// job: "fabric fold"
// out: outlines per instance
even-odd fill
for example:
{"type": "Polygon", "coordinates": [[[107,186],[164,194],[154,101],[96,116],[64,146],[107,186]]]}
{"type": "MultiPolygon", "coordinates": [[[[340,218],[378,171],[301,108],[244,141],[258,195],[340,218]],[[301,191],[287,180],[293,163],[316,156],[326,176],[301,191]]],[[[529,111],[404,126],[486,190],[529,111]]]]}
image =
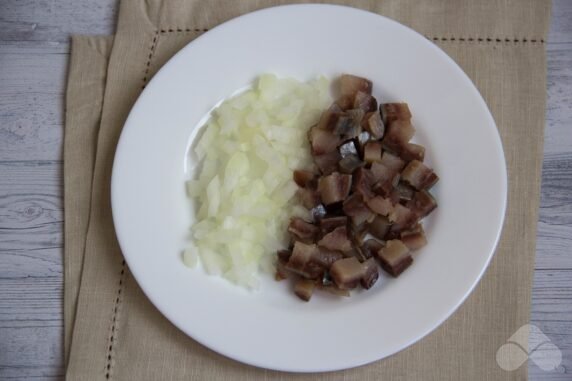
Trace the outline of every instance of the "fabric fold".
{"type": "Polygon", "coordinates": [[[68,357],[79,289],[89,217],[93,170],[95,159],[96,143],[100,120],[107,72],[107,65],[113,41],[112,37],[73,36],[71,44],[71,50],[66,97],[66,113],[64,143],[64,243],[64,260],[65,266],[64,281],[64,347],[66,364],[68,357]]]}

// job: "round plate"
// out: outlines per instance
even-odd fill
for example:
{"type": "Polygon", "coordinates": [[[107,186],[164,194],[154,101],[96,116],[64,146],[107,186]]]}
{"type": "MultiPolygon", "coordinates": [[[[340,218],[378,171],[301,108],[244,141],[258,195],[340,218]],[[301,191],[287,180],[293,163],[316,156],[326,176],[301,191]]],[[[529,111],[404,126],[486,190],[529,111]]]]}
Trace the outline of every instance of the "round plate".
{"type": "Polygon", "coordinates": [[[130,269],[148,298],[177,327],[202,344],[230,358],[259,367],[296,372],[330,371],[358,366],[392,355],[424,337],[451,315],[473,289],[491,259],[500,234],[506,203],[507,186],[505,163],[501,142],[490,111],[472,83],[451,58],[421,35],[389,19],[357,9],[326,5],[294,5],[266,9],[226,22],[188,44],[155,75],[131,111],[119,141],[112,176],[112,208],[117,237],[130,269]],[[261,291],[248,292],[224,280],[184,266],[180,254],[188,242],[193,213],[184,186],[189,165],[188,151],[205,117],[216,103],[250,84],[260,74],[269,72],[306,80],[321,75],[334,77],[343,72],[364,76],[374,82],[374,95],[383,102],[406,101],[411,107],[417,140],[428,149],[428,162],[442,178],[433,191],[440,205],[425,223],[429,244],[416,254],[413,265],[397,279],[382,278],[371,291],[353,293],[351,298],[316,295],[307,304],[294,297],[287,282],[275,282],[270,276],[262,278],[261,291]]]}

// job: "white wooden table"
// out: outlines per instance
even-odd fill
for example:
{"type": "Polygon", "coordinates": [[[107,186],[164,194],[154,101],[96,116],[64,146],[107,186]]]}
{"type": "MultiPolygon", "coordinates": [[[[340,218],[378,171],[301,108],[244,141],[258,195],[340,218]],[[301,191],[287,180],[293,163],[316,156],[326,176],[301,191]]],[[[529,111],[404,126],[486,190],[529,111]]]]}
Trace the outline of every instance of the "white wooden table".
{"type": "MultiPolygon", "coordinates": [[[[61,379],[63,375],[63,277],[62,256],[63,246],[62,151],[64,96],[70,34],[112,34],[116,18],[117,5],[115,0],[0,0],[0,379],[61,379]]],[[[530,362],[529,367],[531,380],[572,380],[572,0],[554,0],[551,31],[547,42],[548,72],[548,97],[541,199],[531,319],[562,351],[564,361],[556,372],[546,373],[530,362]]]]}

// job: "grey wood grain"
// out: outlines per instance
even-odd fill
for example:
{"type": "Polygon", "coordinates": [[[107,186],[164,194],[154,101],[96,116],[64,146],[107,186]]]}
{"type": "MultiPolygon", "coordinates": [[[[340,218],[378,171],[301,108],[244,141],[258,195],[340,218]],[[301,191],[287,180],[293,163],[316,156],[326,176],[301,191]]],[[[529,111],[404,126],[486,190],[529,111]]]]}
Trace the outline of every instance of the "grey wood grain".
{"type": "Polygon", "coordinates": [[[572,1],[564,0],[555,0],[553,4],[553,17],[547,45],[547,103],[545,141],[540,207],[537,234],[537,251],[532,296],[531,324],[537,325],[558,348],[562,354],[562,362],[555,370],[548,372],[544,371],[533,361],[529,361],[529,379],[534,380],[572,380],[572,178],[572,105],[572,1]]]}
{"type": "Polygon", "coordinates": [[[25,161],[0,162],[0,379],[60,379],[63,375],[62,352],[63,317],[62,234],[63,221],[62,204],[61,164],[57,162],[25,161]]]}
{"type": "MultiPolygon", "coordinates": [[[[572,269],[572,199],[570,191],[572,184],[572,153],[544,155],[541,200],[537,233],[537,246],[536,269],[572,269]]],[[[550,134],[551,126],[547,126],[547,134],[550,134]]],[[[560,129],[567,129],[565,125],[560,129]]],[[[553,112],[548,110],[549,115],[553,112]]],[[[571,136],[572,131],[568,131],[571,136]]],[[[572,141],[569,146],[572,147],[572,141]]]]}
{"type": "Polygon", "coordinates": [[[62,238],[63,220],[62,205],[61,147],[63,135],[63,98],[69,46],[69,33],[111,34],[115,17],[116,1],[0,1],[0,379],[26,380],[30,379],[59,380],[63,378],[63,310],[62,238]]]}
{"type": "MultiPolygon", "coordinates": [[[[529,376],[531,380],[572,380],[572,318],[572,270],[557,269],[553,270],[541,270],[537,269],[534,274],[533,301],[533,307],[531,313],[531,324],[538,326],[559,349],[562,353],[562,362],[555,371],[547,372],[538,367],[533,361],[529,361],[529,376]]],[[[551,359],[554,354],[550,353],[551,359]]]]}
{"type": "MultiPolygon", "coordinates": [[[[61,148],[63,133],[63,105],[70,34],[112,34],[117,10],[116,0],[1,0],[0,5],[0,379],[59,379],[63,378],[62,327],[62,230],[63,226],[61,164],[61,148]]],[[[572,380],[572,130],[572,7],[572,0],[554,0],[553,5],[553,18],[547,45],[548,71],[547,75],[548,97],[540,213],[537,236],[537,253],[532,298],[531,323],[536,325],[562,350],[563,362],[556,371],[545,372],[531,361],[529,365],[530,380],[572,380]]]]}
{"type": "Polygon", "coordinates": [[[564,42],[571,43],[572,27],[572,6],[570,0],[552,0],[552,24],[549,32],[548,41],[553,44],[564,42]]]}
{"type": "Polygon", "coordinates": [[[8,53],[5,45],[0,45],[0,84],[0,121],[0,160],[61,160],[61,144],[63,136],[63,96],[68,55],[64,53],[47,53],[45,47],[37,53],[29,49],[24,53],[19,53],[13,50],[8,53]],[[51,73],[48,77],[45,72],[51,73]]]}
{"type": "MultiPolygon", "coordinates": [[[[546,132],[545,137],[545,161],[551,161],[553,154],[571,154],[572,136],[569,125],[572,126],[572,92],[570,88],[570,80],[572,73],[572,37],[570,37],[568,42],[551,44],[550,39],[547,45],[547,85],[548,89],[547,96],[546,132]]],[[[568,1],[569,7],[572,8],[572,1],[568,1]]],[[[572,14],[568,21],[572,25],[572,14]]],[[[572,30],[569,35],[572,36],[572,30]]]]}
{"type": "Polygon", "coordinates": [[[45,163],[30,161],[24,162],[0,162],[0,172],[6,181],[0,180],[0,295],[3,290],[4,279],[31,278],[31,283],[42,277],[61,277],[62,271],[61,255],[63,218],[61,192],[61,165],[57,163],[45,163]]]}
{"type": "Polygon", "coordinates": [[[64,0],[60,1],[44,0],[3,0],[0,4],[0,35],[2,41],[54,41],[67,42],[70,34],[112,34],[117,11],[117,0],[64,0]]]}

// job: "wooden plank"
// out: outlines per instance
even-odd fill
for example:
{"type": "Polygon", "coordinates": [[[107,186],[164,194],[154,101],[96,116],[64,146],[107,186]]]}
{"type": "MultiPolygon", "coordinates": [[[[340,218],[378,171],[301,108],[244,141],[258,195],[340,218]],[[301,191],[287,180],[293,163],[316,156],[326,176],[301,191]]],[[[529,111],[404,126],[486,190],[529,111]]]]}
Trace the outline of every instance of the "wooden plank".
{"type": "Polygon", "coordinates": [[[116,17],[117,7],[116,0],[62,0],[58,1],[46,0],[2,0],[0,4],[0,13],[2,17],[0,21],[0,40],[7,41],[67,41],[70,34],[112,34],[116,17]]]}
{"type": "Polygon", "coordinates": [[[41,161],[10,161],[8,162],[0,162],[0,170],[2,174],[0,181],[0,211],[2,218],[0,222],[0,229],[19,229],[42,226],[52,222],[62,222],[63,216],[63,206],[62,199],[63,185],[61,177],[62,173],[61,162],[41,161]]]}
{"type": "Polygon", "coordinates": [[[62,95],[66,80],[66,69],[68,57],[66,54],[47,54],[43,53],[37,54],[30,53],[22,54],[12,53],[10,54],[1,52],[0,61],[2,68],[0,72],[0,80],[2,84],[0,88],[0,94],[5,95],[23,93],[39,93],[55,95],[62,95]]]}
{"type": "Polygon", "coordinates": [[[15,328],[30,328],[63,327],[62,320],[62,310],[63,282],[60,274],[59,276],[25,277],[27,278],[1,278],[2,291],[0,295],[0,329],[15,328]]]}
{"type": "MultiPolygon", "coordinates": [[[[20,194],[34,191],[44,195],[60,196],[60,202],[54,206],[58,211],[57,218],[61,218],[61,197],[63,188],[61,161],[30,161],[0,161],[0,170],[3,174],[0,178],[0,195],[3,196],[11,194],[20,194]]],[[[2,223],[0,220],[0,227],[3,227],[2,223]]]]}
{"type": "MultiPolygon", "coordinates": [[[[529,361],[529,379],[546,380],[568,380],[572,378],[572,270],[557,270],[535,270],[534,277],[532,300],[531,323],[536,325],[562,353],[562,363],[553,371],[548,372],[538,367],[533,361],[529,361]]],[[[548,358],[554,358],[554,353],[547,353],[548,358]]]]}
{"type": "Polygon", "coordinates": [[[21,55],[28,54],[68,54],[70,48],[69,40],[61,42],[57,41],[6,41],[0,40],[0,59],[5,54],[17,54],[21,55]]]}
{"type": "Polygon", "coordinates": [[[0,347],[0,379],[61,379],[63,375],[63,313],[62,309],[63,291],[62,256],[62,205],[61,162],[12,161],[0,163],[0,347]]]}
{"type": "Polygon", "coordinates": [[[0,328],[0,339],[3,349],[0,355],[0,377],[3,380],[14,379],[29,379],[33,378],[48,379],[61,379],[64,373],[63,364],[63,346],[62,348],[63,324],[58,327],[48,326],[12,327],[0,328]],[[10,350],[3,350],[7,348],[10,350]]]}
{"type": "MultiPolygon", "coordinates": [[[[551,298],[534,298],[534,305],[531,312],[531,321],[540,322],[552,321],[553,322],[570,322],[572,314],[572,300],[569,298],[565,299],[551,298]]],[[[564,288],[564,286],[562,285],[558,287],[564,288]]]]}
{"type": "MultiPolygon", "coordinates": [[[[572,270],[551,269],[549,270],[536,270],[534,276],[534,286],[532,296],[534,300],[559,300],[572,302],[572,270]]],[[[569,321],[572,325],[572,312],[564,320],[569,321]]],[[[572,335],[572,329],[568,334],[572,335]]],[[[555,320],[563,320],[559,319],[555,318],[555,320]]]]}
{"type": "Polygon", "coordinates": [[[58,367],[39,365],[6,366],[0,365],[0,375],[4,381],[21,381],[34,380],[36,379],[44,381],[60,381],[64,379],[65,373],[63,367],[58,367]]]}
{"type": "Polygon", "coordinates": [[[2,278],[32,277],[37,278],[44,276],[50,277],[62,275],[63,217],[61,170],[61,162],[40,162],[27,161],[23,162],[0,162],[0,294],[2,286],[2,278]]]}
{"type": "Polygon", "coordinates": [[[0,250],[0,285],[0,292],[2,292],[2,285],[3,279],[24,278],[31,278],[31,282],[43,277],[63,277],[62,260],[62,253],[63,249],[61,244],[53,247],[43,247],[31,249],[4,249],[0,250]]]}
{"type": "MultiPolygon", "coordinates": [[[[534,284],[532,296],[534,302],[531,313],[531,321],[540,325],[544,322],[561,322],[569,327],[572,326],[572,270],[565,270],[555,269],[553,270],[536,270],[534,276],[534,284]]],[[[572,340],[572,330],[561,330],[558,334],[565,334],[572,340]]],[[[572,342],[568,343],[572,346],[572,342]]]]}
{"type": "MultiPolygon", "coordinates": [[[[535,269],[572,269],[571,249],[572,241],[572,226],[569,224],[558,225],[540,221],[538,224],[537,235],[537,248],[535,269]]],[[[548,218],[541,208],[541,218],[548,218]]]]}
{"type": "Polygon", "coordinates": [[[555,155],[546,155],[543,164],[542,175],[542,206],[547,214],[551,214],[555,222],[563,223],[572,223],[572,205],[570,205],[572,198],[570,194],[568,186],[572,183],[572,152],[555,155]],[[556,209],[559,213],[555,213],[556,209]]]}
{"type": "MultiPolygon", "coordinates": [[[[570,153],[572,145],[572,134],[569,127],[572,125],[572,94],[570,90],[572,87],[572,41],[567,43],[555,44],[549,43],[547,46],[547,104],[546,119],[545,142],[545,151],[546,159],[550,160],[552,155],[564,153],[570,153]]],[[[568,38],[572,40],[572,32],[568,38]]],[[[572,15],[570,19],[570,24],[572,24],[572,15]]]]}
{"type": "Polygon", "coordinates": [[[551,27],[549,31],[548,41],[552,43],[572,42],[572,1],[568,0],[552,0],[552,12],[551,27]]]}
{"type": "Polygon", "coordinates": [[[0,46],[0,84],[0,121],[0,161],[11,160],[60,160],[63,135],[63,114],[64,107],[63,98],[66,76],[67,54],[46,54],[44,49],[39,53],[4,53],[4,46],[0,46]]]}
{"type": "Polygon", "coordinates": [[[563,381],[572,379],[572,270],[572,250],[572,196],[569,191],[572,187],[572,135],[569,127],[572,122],[572,104],[570,94],[572,87],[572,12],[572,2],[565,0],[553,0],[552,20],[547,47],[547,105],[543,171],[537,239],[537,252],[532,294],[531,323],[539,327],[562,352],[562,362],[555,371],[545,372],[532,361],[528,361],[529,380],[563,381]]]}
{"type": "MultiPolygon", "coordinates": [[[[572,255],[570,255],[570,247],[572,247],[572,194],[570,190],[572,186],[572,152],[566,153],[545,155],[543,167],[540,207],[537,234],[537,246],[536,269],[550,269],[554,268],[567,269],[572,269],[572,255]]],[[[569,128],[563,125],[559,125],[559,129],[564,130],[569,128]]]]}

